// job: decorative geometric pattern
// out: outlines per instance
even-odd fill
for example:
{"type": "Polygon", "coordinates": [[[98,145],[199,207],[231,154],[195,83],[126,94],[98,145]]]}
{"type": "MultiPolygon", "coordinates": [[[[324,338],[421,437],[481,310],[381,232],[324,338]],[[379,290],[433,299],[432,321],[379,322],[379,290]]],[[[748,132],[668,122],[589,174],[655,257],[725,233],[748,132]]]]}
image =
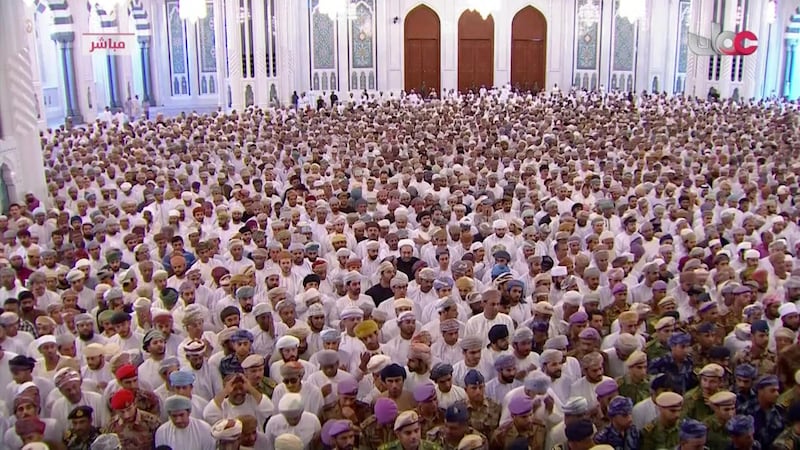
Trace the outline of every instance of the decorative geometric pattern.
{"type": "Polygon", "coordinates": [[[351,39],[353,67],[358,69],[369,68],[373,68],[374,58],[373,52],[374,46],[374,25],[372,9],[362,2],[356,7],[356,17],[351,22],[351,39]]]}
{"type": "Polygon", "coordinates": [[[599,29],[598,24],[594,23],[585,27],[584,31],[579,38],[577,52],[577,69],[582,70],[597,70],[597,64],[598,34],[599,29]]]}
{"type": "Polygon", "coordinates": [[[334,22],[326,15],[315,11],[312,16],[313,40],[313,51],[314,69],[335,69],[335,37],[334,22]]]}
{"type": "Polygon", "coordinates": [[[186,48],[184,24],[179,15],[178,1],[174,0],[168,0],[166,4],[168,21],[167,22],[171,65],[173,74],[186,74],[186,48]]]}
{"type": "Polygon", "coordinates": [[[679,5],[679,21],[678,44],[678,50],[677,73],[687,73],[688,57],[688,42],[689,22],[691,6],[691,2],[687,0],[682,0],[679,5]]]}
{"type": "Polygon", "coordinates": [[[200,63],[200,68],[201,72],[216,72],[216,55],[215,42],[214,25],[215,21],[212,2],[207,2],[207,17],[198,21],[197,26],[199,48],[198,51],[198,56],[200,63]]]}
{"type": "Polygon", "coordinates": [[[636,40],[635,25],[626,18],[617,16],[615,19],[615,34],[613,52],[613,70],[618,71],[629,71],[634,70],[634,59],[636,40]]]}

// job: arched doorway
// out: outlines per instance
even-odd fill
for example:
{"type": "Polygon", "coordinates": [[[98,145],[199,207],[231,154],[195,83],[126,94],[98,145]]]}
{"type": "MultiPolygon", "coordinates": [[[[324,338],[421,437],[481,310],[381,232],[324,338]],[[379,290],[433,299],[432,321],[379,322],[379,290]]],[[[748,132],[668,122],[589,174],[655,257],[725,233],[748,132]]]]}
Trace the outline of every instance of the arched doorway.
{"type": "Polygon", "coordinates": [[[404,49],[405,54],[404,65],[405,80],[404,85],[406,92],[414,91],[428,93],[432,88],[439,96],[440,84],[440,21],[438,15],[431,9],[423,4],[415,8],[406,15],[404,26],[404,49]]]}
{"type": "Polygon", "coordinates": [[[477,90],[484,86],[489,87],[493,86],[494,64],[494,21],[491,15],[484,20],[479,13],[473,10],[468,10],[461,14],[458,24],[458,85],[459,91],[477,90]]]}
{"type": "Polygon", "coordinates": [[[523,90],[538,90],[546,88],[546,63],[547,23],[545,17],[540,11],[528,5],[514,16],[512,23],[511,68],[511,84],[513,88],[523,90]]]}

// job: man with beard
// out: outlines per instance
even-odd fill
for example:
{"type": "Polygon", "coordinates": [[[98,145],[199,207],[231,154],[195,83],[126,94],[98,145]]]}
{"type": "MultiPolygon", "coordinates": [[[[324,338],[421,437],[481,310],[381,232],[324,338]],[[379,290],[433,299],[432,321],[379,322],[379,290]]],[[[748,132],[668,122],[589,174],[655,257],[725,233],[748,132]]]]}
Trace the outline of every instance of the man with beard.
{"type": "Polygon", "coordinates": [[[497,372],[497,376],[486,384],[486,397],[500,404],[508,393],[513,389],[522,385],[522,382],[516,378],[516,360],[514,356],[510,354],[502,354],[494,361],[494,368],[497,372]]]}
{"type": "Polygon", "coordinates": [[[223,389],[208,404],[203,414],[205,420],[209,423],[215,423],[225,417],[234,417],[247,414],[252,415],[257,418],[259,427],[263,427],[267,420],[275,411],[272,401],[255,388],[242,373],[230,373],[225,377],[223,389]]]}
{"type": "Polygon", "coordinates": [[[236,297],[240,310],[241,310],[240,327],[248,330],[256,327],[258,323],[253,313],[254,305],[254,301],[255,289],[249,286],[244,286],[236,289],[236,297]]]}
{"type": "Polygon", "coordinates": [[[166,357],[166,348],[164,335],[161,331],[153,329],[146,333],[143,342],[142,350],[149,355],[145,360],[138,368],[138,374],[140,379],[144,382],[146,386],[157,387],[161,385],[162,381],[159,374],[159,370],[161,363],[166,357]]]}
{"type": "Polygon", "coordinates": [[[19,307],[20,311],[19,315],[22,320],[27,321],[33,324],[38,317],[47,315],[45,312],[37,308],[36,300],[33,293],[28,290],[22,290],[18,296],[19,307]]]}
{"type": "Polygon", "coordinates": [[[444,423],[444,417],[443,412],[439,407],[437,397],[436,387],[433,383],[429,382],[424,384],[420,384],[415,387],[413,391],[414,400],[418,403],[415,410],[419,415],[419,421],[422,434],[427,436],[428,432],[444,423]]]}
{"type": "Polygon", "coordinates": [[[420,418],[417,412],[413,411],[406,411],[399,414],[394,424],[394,428],[396,440],[379,447],[379,450],[441,450],[437,444],[422,439],[420,418]]]}
{"type": "Polygon", "coordinates": [[[328,434],[332,442],[332,450],[355,450],[356,435],[353,423],[349,420],[342,420],[340,419],[329,425],[328,434]]]}
{"type": "Polygon", "coordinates": [[[101,433],[100,428],[93,426],[93,408],[89,406],[77,406],[69,413],[68,418],[70,423],[70,427],[66,432],[64,436],[64,442],[68,450],[90,450],[92,444],[101,433]]]}
{"type": "Polygon", "coordinates": [[[55,419],[60,423],[66,424],[75,408],[84,405],[97,412],[92,419],[92,425],[100,429],[107,424],[110,418],[108,415],[104,400],[100,394],[88,390],[82,391],[81,386],[82,380],[81,376],[78,372],[68,368],[63,368],[57,372],[54,379],[55,387],[59,390],[60,394],[53,404],[51,408],[49,417],[55,419]]]}
{"type": "Polygon", "coordinates": [[[280,338],[276,343],[276,350],[280,359],[274,362],[270,366],[269,374],[276,374],[280,373],[280,368],[285,364],[291,362],[297,362],[304,368],[304,378],[317,371],[317,367],[307,361],[299,359],[300,341],[296,336],[286,335],[280,338]]]}
{"type": "MultiPolygon", "coordinates": [[[[372,413],[370,405],[364,402],[357,400],[358,388],[358,383],[354,378],[350,377],[339,382],[336,387],[337,395],[336,400],[332,403],[325,406],[322,412],[322,422],[325,423],[330,420],[345,419],[355,423],[363,423],[372,413]]],[[[315,373],[312,378],[316,375],[315,373]]]]}
{"type": "Polygon", "coordinates": [[[125,312],[117,311],[111,316],[110,321],[116,333],[110,340],[110,342],[115,344],[123,351],[133,350],[138,352],[144,337],[141,333],[132,331],[131,324],[131,316],[125,312]]]}
{"type": "Polygon", "coordinates": [[[212,399],[223,390],[221,379],[218,372],[208,363],[206,353],[206,344],[200,340],[192,340],[182,345],[182,348],[189,367],[185,367],[181,370],[189,371],[195,375],[195,381],[193,387],[193,392],[199,396],[206,399],[212,399]]]}
{"type": "Polygon", "coordinates": [[[99,390],[103,391],[114,378],[113,374],[110,369],[110,365],[106,361],[106,357],[108,350],[103,344],[95,343],[91,343],[84,349],[83,353],[86,363],[81,369],[81,375],[82,379],[95,382],[99,390]]]}
{"type": "MultiPolygon", "coordinates": [[[[338,384],[344,381],[354,381],[354,377],[345,371],[340,369],[342,362],[341,354],[337,350],[338,344],[338,340],[331,339],[332,342],[326,342],[326,349],[319,351],[312,356],[310,362],[318,364],[320,369],[309,376],[308,379],[309,384],[316,386],[320,389],[325,400],[326,405],[333,406],[336,398],[335,392],[338,388],[338,384]]],[[[335,333],[337,338],[340,335],[333,330],[325,330],[335,333]]]]}
{"type": "Polygon", "coordinates": [[[415,246],[413,241],[409,239],[403,239],[397,244],[400,251],[400,256],[397,260],[396,264],[397,266],[397,271],[404,273],[409,279],[414,279],[415,272],[414,272],[413,268],[420,259],[414,256],[414,250],[415,246]]]}
{"type": "Polygon", "coordinates": [[[191,416],[192,400],[181,395],[174,395],[167,398],[165,402],[165,408],[169,416],[169,421],[160,426],[155,433],[155,446],[165,445],[174,448],[183,448],[195,450],[215,450],[216,444],[211,435],[211,427],[203,420],[191,416]]]}

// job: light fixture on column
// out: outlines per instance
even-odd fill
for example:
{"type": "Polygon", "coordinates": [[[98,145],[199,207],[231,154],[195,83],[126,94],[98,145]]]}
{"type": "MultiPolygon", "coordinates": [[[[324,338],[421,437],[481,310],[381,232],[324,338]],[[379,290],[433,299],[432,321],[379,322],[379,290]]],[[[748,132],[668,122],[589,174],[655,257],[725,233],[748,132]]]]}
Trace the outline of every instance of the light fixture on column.
{"type": "Polygon", "coordinates": [[[468,9],[472,10],[480,14],[483,19],[485,20],[495,11],[499,10],[500,0],[470,0],[469,3],[468,9]]]}
{"type": "Polygon", "coordinates": [[[599,22],[600,18],[600,9],[598,5],[595,0],[586,0],[586,2],[578,8],[578,14],[577,14],[579,22],[582,26],[590,26],[595,23],[599,22]]]}
{"type": "Polygon", "coordinates": [[[110,15],[116,12],[117,7],[122,3],[122,0],[97,0],[96,5],[107,14],[110,15]]]}
{"type": "Polygon", "coordinates": [[[774,24],[776,21],[777,7],[776,0],[769,0],[766,5],[765,10],[765,19],[768,24],[774,24]]]}
{"type": "Polygon", "coordinates": [[[318,12],[321,14],[327,15],[330,19],[335,21],[339,18],[352,18],[356,17],[356,5],[351,4],[350,0],[319,0],[318,7],[318,12]]]}
{"type": "Polygon", "coordinates": [[[179,0],[179,6],[178,4],[180,18],[189,22],[196,22],[196,21],[207,17],[207,11],[206,0],[179,0]]]}
{"type": "Polygon", "coordinates": [[[627,19],[629,22],[634,23],[646,16],[646,0],[619,0],[617,12],[617,16],[627,19]]]}

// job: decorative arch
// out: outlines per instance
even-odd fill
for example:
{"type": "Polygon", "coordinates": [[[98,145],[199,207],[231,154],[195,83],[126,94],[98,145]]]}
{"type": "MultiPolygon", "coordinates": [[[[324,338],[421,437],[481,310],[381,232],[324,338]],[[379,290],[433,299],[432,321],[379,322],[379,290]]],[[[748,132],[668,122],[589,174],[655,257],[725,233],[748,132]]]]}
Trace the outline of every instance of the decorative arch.
{"type": "Polygon", "coordinates": [[[70,6],[67,0],[34,0],[35,11],[39,14],[41,14],[48,10],[53,13],[53,31],[50,37],[55,40],[61,40],[65,39],[69,40],[74,39],[75,30],[73,17],[70,6]]]}
{"type": "Polygon", "coordinates": [[[516,13],[512,21],[511,64],[511,84],[514,89],[537,91],[546,88],[546,60],[547,38],[547,21],[542,12],[531,6],[526,6],[516,13]]]}
{"type": "Polygon", "coordinates": [[[129,5],[129,15],[133,18],[136,35],[140,38],[152,36],[152,27],[151,20],[144,5],[142,0],[132,0],[129,5]]]}
{"type": "Polygon", "coordinates": [[[493,84],[494,66],[494,18],[490,15],[485,19],[477,12],[470,9],[463,12],[460,17],[458,23],[458,87],[461,92],[472,90],[476,91],[482,87],[490,88],[493,84]]]}
{"type": "Polygon", "coordinates": [[[424,4],[420,4],[407,13],[404,22],[404,87],[406,92],[414,91],[422,93],[426,96],[432,89],[439,94],[440,88],[441,58],[441,26],[438,14],[431,8],[424,4]]]}

